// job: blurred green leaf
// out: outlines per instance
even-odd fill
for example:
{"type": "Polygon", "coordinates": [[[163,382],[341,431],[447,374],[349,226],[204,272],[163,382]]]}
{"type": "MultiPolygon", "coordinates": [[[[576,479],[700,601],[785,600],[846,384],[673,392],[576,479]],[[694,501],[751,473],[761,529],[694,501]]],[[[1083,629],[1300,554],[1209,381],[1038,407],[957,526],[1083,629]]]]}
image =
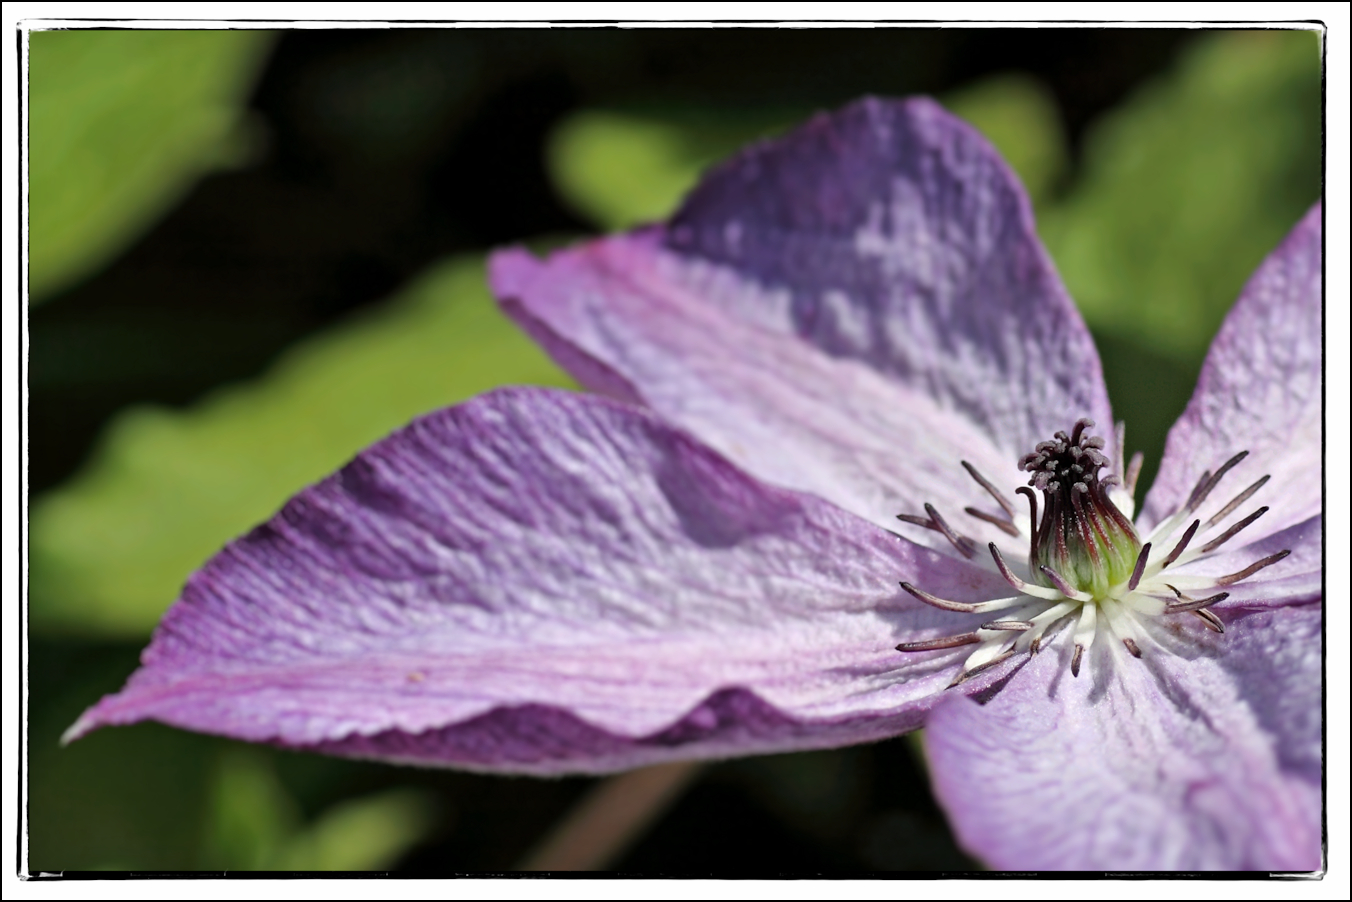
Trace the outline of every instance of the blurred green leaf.
{"type": "MultiPolygon", "coordinates": [[[[550,137],[545,161],[557,191],[574,210],[608,232],[670,216],[707,167],[724,159],[752,141],[777,135],[807,119],[808,110],[655,109],[629,110],[582,110],[563,121],[550,137]]],[[[1055,104],[1046,88],[1030,77],[1010,73],[982,80],[944,99],[952,109],[982,130],[1000,149],[1037,198],[1050,187],[1063,171],[1067,152],[1055,104]]]]}
{"type": "Polygon", "coordinates": [[[576,113],[561,123],[549,137],[546,155],[547,170],[562,198],[578,213],[606,231],[625,229],[669,216],[708,166],[725,158],[750,141],[780,133],[803,119],[806,111],[751,110],[734,112],[716,110],[666,109],[625,111],[590,109],[576,113]]]}
{"type": "Polygon", "coordinates": [[[1210,34],[1191,46],[1170,75],[1145,88],[1094,124],[1086,137],[1082,176],[1065,202],[1040,213],[1040,230],[1073,296],[1091,325],[1171,356],[1189,365],[1199,360],[1249,275],[1320,195],[1321,73],[1318,40],[1314,32],[1251,31],[1210,34]]]}
{"type": "Polygon", "coordinates": [[[273,870],[273,863],[297,831],[301,813],[276,776],[268,753],[256,749],[231,747],[222,753],[210,788],[211,802],[206,822],[207,834],[204,839],[204,863],[207,868],[227,870],[273,870]]]}
{"type": "Polygon", "coordinates": [[[336,803],[308,824],[302,824],[299,808],[275,772],[272,754],[258,749],[231,747],[222,753],[214,779],[203,854],[205,867],[215,870],[327,870],[360,871],[391,867],[415,844],[423,839],[434,824],[434,806],[429,792],[408,788],[394,789],[336,803]]]}
{"type": "Polygon", "coordinates": [[[430,793],[412,789],[395,789],[343,802],[333,806],[291,840],[275,861],[275,867],[285,870],[372,870],[392,867],[411,848],[425,838],[434,824],[434,808],[430,793]]]}
{"type": "Polygon", "coordinates": [[[186,411],[132,408],[115,419],[92,462],[74,480],[36,502],[32,512],[30,537],[31,615],[34,630],[121,636],[147,636],[188,575],[226,542],[270,516],[291,494],[342,465],[362,448],[421,414],[508,382],[570,386],[570,381],[497,310],[486,290],[482,262],[459,259],[438,266],[388,305],[295,347],[258,382],[226,390],[186,411]]]}
{"type": "Polygon", "coordinates": [[[989,77],[946,95],[941,100],[947,109],[976,127],[994,144],[1022,181],[1035,205],[1040,205],[1049,195],[1063,175],[1067,164],[1067,143],[1056,102],[1049,89],[1039,81],[1025,74],[1009,73],[989,77]]]}
{"type": "Polygon", "coordinates": [[[247,134],[242,128],[243,103],[275,34],[262,31],[101,30],[32,32],[29,45],[30,296],[35,302],[91,272],[133,242],[206,171],[236,162],[247,152],[247,134]]]}

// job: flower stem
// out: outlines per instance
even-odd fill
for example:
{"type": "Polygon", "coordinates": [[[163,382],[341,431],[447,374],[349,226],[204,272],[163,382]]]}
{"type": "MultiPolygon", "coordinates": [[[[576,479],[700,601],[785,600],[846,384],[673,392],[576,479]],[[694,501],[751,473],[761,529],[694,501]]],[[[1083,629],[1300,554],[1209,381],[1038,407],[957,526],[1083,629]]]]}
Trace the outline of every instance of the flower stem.
{"type": "Polygon", "coordinates": [[[598,870],[607,868],[677,799],[701,768],[701,762],[675,762],[641,769],[609,778],[591,789],[521,862],[517,869],[555,871],[598,870]]]}

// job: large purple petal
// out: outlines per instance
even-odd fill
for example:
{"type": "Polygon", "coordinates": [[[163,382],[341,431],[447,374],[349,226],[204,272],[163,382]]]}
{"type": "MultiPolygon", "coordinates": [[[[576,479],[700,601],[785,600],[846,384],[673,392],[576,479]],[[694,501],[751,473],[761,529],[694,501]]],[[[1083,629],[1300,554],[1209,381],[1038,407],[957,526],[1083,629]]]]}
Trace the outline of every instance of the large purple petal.
{"type": "Polygon", "coordinates": [[[1270,504],[1273,510],[1244,533],[1252,541],[1322,513],[1322,409],[1321,398],[1322,204],[1316,204],[1252,276],[1217,336],[1206,359],[1194,395],[1170,433],[1160,471],[1143,507],[1142,522],[1149,527],[1170,514],[1185,501],[1204,470],[1213,470],[1237,452],[1248,450],[1250,455],[1231,472],[1200,513],[1204,518],[1257,478],[1270,474],[1271,480],[1253,499],[1253,505],[1270,504]]]}
{"type": "MultiPolygon", "coordinates": [[[[892,101],[868,99],[815,119],[782,140],[753,147],[709,174],[670,225],[558,252],[541,262],[523,251],[502,252],[493,259],[491,281],[506,310],[588,387],[643,403],[685,427],[758,477],[819,495],[880,524],[932,501],[952,519],[966,506],[992,504],[958,466],[968,459],[1007,492],[1023,482],[1015,466],[1019,456],[1084,415],[1095,418],[1111,439],[1110,412],[1095,348],[1036,237],[1030,205],[1015,177],[983,137],[928,100],[892,101]]],[[[976,519],[962,519],[962,528],[985,542],[1000,535],[976,519]]],[[[938,534],[918,532],[915,539],[944,545],[938,534]]]]}
{"type": "Polygon", "coordinates": [[[645,411],[590,396],[535,389],[506,390],[427,416],[364,452],[343,470],[295,497],[269,522],[229,546],[193,577],[160,626],[128,686],[88,711],[70,733],[150,718],[192,729],[349,755],[542,774],[623,769],[655,761],[842,745],[914,729],[951,672],[951,663],[898,655],[891,647],[902,637],[935,634],[952,620],[899,592],[899,578],[960,598],[979,599],[998,593],[997,578],[904,541],[818,499],[762,485],[645,411]]]}
{"type": "Polygon", "coordinates": [[[1315,870],[1321,867],[1321,605],[1252,613],[1232,620],[1223,637],[1189,624],[1162,635],[1163,648],[1153,649],[1137,662],[1114,644],[1096,644],[1097,661],[1077,679],[1068,672],[1063,648],[1035,657],[986,705],[959,697],[936,706],[928,724],[927,739],[935,787],[964,846],[994,867],[1028,869],[1141,870],[1315,870]]]}

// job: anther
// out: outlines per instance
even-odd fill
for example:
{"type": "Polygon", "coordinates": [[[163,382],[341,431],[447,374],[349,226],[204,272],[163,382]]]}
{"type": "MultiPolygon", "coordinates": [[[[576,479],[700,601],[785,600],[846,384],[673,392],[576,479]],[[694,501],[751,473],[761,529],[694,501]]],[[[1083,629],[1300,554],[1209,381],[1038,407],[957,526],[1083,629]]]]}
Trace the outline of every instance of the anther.
{"type": "Polygon", "coordinates": [[[1226,462],[1216,473],[1209,476],[1205,474],[1202,480],[1195,489],[1187,508],[1190,512],[1203,503],[1210,493],[1219,483],[1226,473],[1249,455],[1247,450],[1237,454],[1226,462]]]}
{"type": "Polygon", "coordinates": [[[937,528],[954,546],[959,552],[969,559],[975,557],[976,553],[975,544],[968,538],[959,534],[951,528],[931,504],[926,503],[924,507],[931,520],[937,528]]]}
{"type": "Polygon", "coordinates": [[[1285,550],[1261,559],[1243,570],[1215,580],[1215,584],[1219,586],[1230,585],[1242,581],[1260,570],[1285,558],[1290,554],[1290,550],[1285,550]]]}
{"type": "Polygon", "coordinates": [[[1271,475],[1264,475],[1237,496],[1209,520],[1204,527],[1208,529],[1216,525],[1269,481],[1271,475]]]}
{"type": "Polygon", "coordinates": [[[1229,528],[1225,533],[1200,548],[1199,553],[1207,553],[1214,550],[1251,524],[1268,511],[1268,507],[1264,506],[1229,528]]]}
{"type": "Polygon", "coordinates": [[[900,644],[896,646],[896,650],[902,652],[916,652],[951,648],[982,642],[976,632],[972,632],[953,636],[900,644]]]}
{"type": "Polygon", "coordinates": [[[1069,598],[1082,601],[1091,601],[1092,597],[1074,588],[1055,570],[1045,565],[1040,565],[1039,568],[1062,594],[1069,598]]]}
{"type": "Polygon", "coordinates": [[[981,625],[980,629],[999,631],[1025,631],[1033,628],[1034,624],[1030,621],[1006,620],[996,620],[981,625]]]}
{"type": "Polygon", "coordinates": [[[960,673],[945,689],[951,689],[966,682],[976,676],[995,667],[1010,658],[1015,652],[1010,650],[987,662],[960,673]]]}
{"type": "Polygon", "coordinates": [[[984,512],[972,507],[963,508],[967,514],[994,525],[1010,536],[1017,537],[1020,535],[1018,528],[1013,523],[1009,521],[984,512]]]}
{"type": "Polygon", "coordinates": [[[961,464],[976,482],[984,488],[996,501],[1006,513],[1011,521],[1015,516],[1015,511],[1013,506],[994,485],[975,469],[973,465],[964,460],[961,464]]]}
{"type": "Polygon", "coordinates": [[[1206,608],[1202,608],[1191,612],[1196,616],[1203,621],[1207,628],[1217,633],[1222,634],[1225,632],[1224,623],[1212,612],[1206,608]]]}
{"type": "Polygon", "coordinates": [[[941,609],[962,613],[975,613],[998,610],[1020,603],[1021,599],[1016,597],[972,604],[952,601],[940,598],[922,590],[906,582],[900,582],[900,587],[922,602],[941,609]]]}
{"type": "Polygon", "coordinates": [[[1165,569],[1176,560],[1182,554],[1197,531],[1200,525],[1200,521],[1194,520],[1175,547],[1161,564],[1161,570],[1165,569]]]}
{"type": "MultiPolygon", "coordinates": [[[[1132,457],[1129,463],[1126,473],[1124,477],[1123,486],[1128,495],[1135,497],[1136,487],[1138,479],[1144,463],[1144,454],[1138,450],[1132,457]]],[[[1118,453],[1122,453],[1121,448],[1118,453]]]]}
{"type": "Polygon", "coordinates": [[[1078,677],[1081,661],[1085,650],[1083,645],[1076,644],[1071,663],[1071,668],[1072,676],[1078,677]]]}
{"type": "Polygon", "coordinates": [[[937,531],[939,531],[937,526],[927,517],[921,517],[917,515],[905,514],[897,514],[896,517],[900,521],[937,531]]]}
{"type": "Polygon", "coordinates": [[[1193,599],[1179,593],[1181,601],[1167,605],[1165,614],[1174,614],[1195,611],[1224,600],[1229,597],[1229,592],[1223,592],[1216,595],[1202,599],[1193,599]]]}
{"type": "Polygon", "coordinates": [[[995,543],[990,543],[988,547],[999,572],[1016,591],[1046,600],[1054,600],[1058,597],[1052,590],[1042,586],[1031,585],[1012,572],[1004,560],[1002,555],[995,543]]]}
{"type": "Polygon", "coordinates": [[[1139,659],[1141,656],[1141,650],[1133,639],[1128,637],[1122,640],[1125,647],[1126,647],[1130,654],[1139,659]]]}
{"type": "Polygon", "coordinates": [[[1137,559],[1134,569],[1128,583],[1128,591],[1135,591],[1140,582],[1147,564],[1149,554],[1151,547],[1151,543],[1146,543],[1142,547],[1137,559]]]}

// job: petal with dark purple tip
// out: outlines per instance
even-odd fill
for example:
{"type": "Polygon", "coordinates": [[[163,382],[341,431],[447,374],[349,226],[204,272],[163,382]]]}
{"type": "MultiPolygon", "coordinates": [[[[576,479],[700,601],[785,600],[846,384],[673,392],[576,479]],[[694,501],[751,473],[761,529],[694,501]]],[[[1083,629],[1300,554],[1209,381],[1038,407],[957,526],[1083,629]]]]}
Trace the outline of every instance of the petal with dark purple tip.
{"type": "Polygon", "coordinates": [[[69,731],[72,738],[98,726],[150,719],[247,740],[392,760],[542,774],[615,770],[663,760],[834,746],[889,736],[915,727],[956,666],[950,656],[901,656],[892,649],[899,639],[936,634],[952,619],[900,592],[897,579],[911,579],[961,599],[978,600],[1000,592],[1000,578],[899,539],[819,499],[760,484],[708,449],[640,409],[584,395],[516,388],[429,415],[364,452],[343,470],[295,497],[271,521],[231,544],[189,580],[123,692],[100,701],[69,731]]]}
{"type": "Polygon", "coordinates": [[[996,868],[1099,870],[1242,870],[1311,871],[1321,868],[1321,606],[1309,605],[1253,613],[1230,620],[1224,637],[1207,632],[1201,623],[1180,625],[1146,646],[1139,661],[1113,643],[1097,643],[1079,679],[1067,672],[1065,647],[1044,650],[985,705],[961,697],[942,702],[932,713],[926,732],[935,788],[965,848],[996,868]]]}
{"type": "MultiPolygon", "coordinates": [[[[1001,487],[1021,484],[1016,461],[1037,442],[1089,415],[1111,439],[1110,412],[1095,348],[1035,234],[1030,206],[1018,181],[985,139],[931,102],[866,100],[815,119],[785,138],[751,148],[707,176],[670,225],[559,252],[542,261],[518,250],[494,257],[490,281],[506,310],[585,384],[618,397],[639,400],[691,431],[760,478],[820,495],[879,524],[931,502],[982,544],[1003,536],[995,527],[960,513],[966,505],[983,502],[983,491],[957,467],[965,458],[1001,487]]],[[[916,530],[915,540],[947,547],[939,534],[916,530]]]]}
{"type": "Polygon", "coordinates": [[[1265,474],[1273,478],[1251,499],[1254,506],[1272,502],[1273,510],[1244,534],[1252,541],[1322,513],[1322,325],[1322,204],[1316,204],[1252,276],[1214,341],[1203,366],[1194,395],[1170,433],[1158,476],[1143,507],[1142,522],[1147,528],[1168,516],[1186,500],[1204,469],[1214,470],[1236,453],[1248,450],[1249,456],[1231,471],[1198,512],[1204,518],[1244,487],[1265,474]]]}

